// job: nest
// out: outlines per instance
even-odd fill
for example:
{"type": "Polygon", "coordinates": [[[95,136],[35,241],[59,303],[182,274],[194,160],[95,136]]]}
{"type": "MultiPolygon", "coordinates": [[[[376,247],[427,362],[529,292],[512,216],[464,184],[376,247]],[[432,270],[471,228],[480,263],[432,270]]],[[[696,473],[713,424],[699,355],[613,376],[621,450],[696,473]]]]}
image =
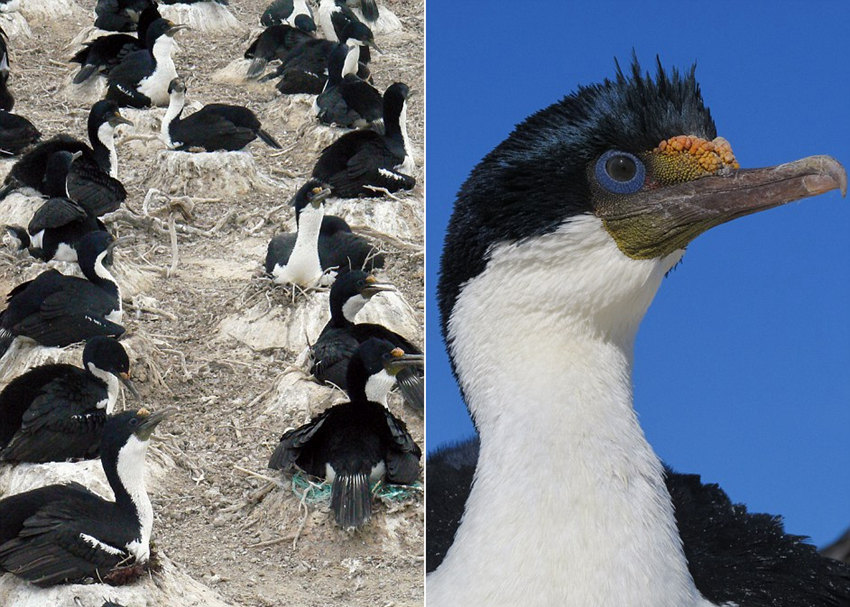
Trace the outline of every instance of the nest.
{"type": "Polygon", "coordinates": [[[190,4],[159,5],[159,11],[162,16],[176,23],[188,25],[194,29],[201,31],[214,31],[241,30],[246,29],[230,12],[226,6],[210,1],[190,4]]]}
{"type": "Polygon", "coordinates": [[[392,236],[403,241],[418,242],[424,226],[424,212],[421,204],[417,199],[402,192],[398,192],[391,198],[373,198],[353,200],[349,199],[329,199],[325,204],[325,214],[341,216],[352,228],[356,233],[359,226],[365,226],[378,233],[392,236]]]}
{"type": "Polygon", "coordinates": [[[75,69],[65,77],[61,86],[62,95],[68,102],[78,102],[87,105],[92,105],[104,97],[106,92],[106,78],[98,74],[94,74],[80,84],[76,84],[72,81],[79,69],[75,69]]]}
{"type": "Polygon", "coordinates": [[[281,187],[259,171],[250,152],[245,151],[200,153],[165,150],[158,153],[156,161],[144,182],[146,188],[153,188],[172,195],[191,195],[202,191],[205,196],[219,198],[228,203],[231,198],[244,195],[257,190],[269,192],[281,187]]]}
{"type": "Polygon", "coordinates": [[[361,21],[369,26],[375,36],[391,34],[402,31],[402,24],[400,19],[383,4],[379,7],[379,16],[376,22],[370,22],[366,21],[359,6],[351,9],[361,21]]]}
{"type": "Polygon", "coordinates": [[[21,36],[31,37],[32,33],[26,18],[19,12],[0,12],[0,25],[10,38],[15,38],[21,36]]]}
{"type": "Polygon", "coordinates": [[[62,28],[66,27],[67,23],[64,18],[75,16],[83,16],[86,12],[73,0],[23,0],[21,8],[21,12],[26,19],[33,22],[39,21],[43,21],[49,25],[62,28]]]}

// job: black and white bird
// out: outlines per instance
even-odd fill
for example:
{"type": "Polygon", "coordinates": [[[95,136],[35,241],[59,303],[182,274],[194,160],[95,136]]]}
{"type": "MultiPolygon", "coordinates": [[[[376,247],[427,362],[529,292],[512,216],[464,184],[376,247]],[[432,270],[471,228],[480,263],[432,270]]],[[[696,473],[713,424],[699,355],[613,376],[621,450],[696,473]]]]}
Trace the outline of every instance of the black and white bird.
{"type": "Polygon", "coordinates": [[[406,125],[407,101],[409,90],[404,83],[396,83],[387,88],[383,96],[384,134],[369,130],[362,130],[346,133],[323,150],[312,172],[312,176],[329,184],[336,195],[343,198],[370,197],[382,195],[382,190],[393,192],[403,189],[413,189],[416,179],[410,175],[414,168],[406,125]]]}
{"type": "Polygon", "coordinates": [[[166,106],[169,101],[168,86],[177,75],[172,56],[175,34],[189,26],[181,24],[175,24],[165,18],[156,19],[149,27],[146,36],[146,48],[129,54],[117,65],[111,69],[107,77],[108,85],[106,98],[114,101],[122,107],[144,108],[154,106],[166,106]]]}
{"type": "Polygon", "coordinates": [[[324,90],[315,99],[314,110],[320,122],[345,128],[361,128],[376,127],[380,131],[383,127],[383,101],[381,93],[369,83],[357,76],[358,60],[357,45],[352,48],[345,44],[340,44],[331,54],[328,64],[328,77],[324,90]]]}
{"type": "Polygon", "coordinates": [[[269,243],[265,263],[265,271],[277,284],[295,284],[305,287],[331,284],[339,273],[354,269],[368,268],[373,269],[383,267],[385,257],[363,238],[353,233],[347,223],[342,218],[324,215],[324,202],[331,193],[330,189],[320,181],[312,179],[300,188],[293,199],[297,232],[276,235],[269,243]]]}
{"type": "Polygon", "coordinates": [[[6,229],[18,242],[18,249],[27,249],[32,256],[43,261],[54,260],[72,262],[77,261],[77,247],[84,236],[93,231],[106,230],[105,225],[97,218],[80,205],[67,198],[55,197],[47,200],[35,212],[27,228],[11,225],[6,229]]]}
{"type": "Polygon", "coordinates": [[[85,278],[64,275],[53,269],[41,273],[34,279],[18,285],[7,295],[7,308],[0,313],[0,356],[4,355],[16,337],[26,337],[42,345],[62,347],[100,335],[118,337],[125,332],[120,324],[123,314],[119,286],[107,268],[112,262],[112,250],[121,240],[113,240],[107,232],[95,231],[84,236],[77,247],[78,263],[85,278]]]}
{"type": "Polygon", "coordinates": [[[99,29],[116,32],[125,32],[138,31],[142,13],[147,9],[155,7],[155,2],[151,0],[98,0],[95,9],[96,19],[94,25],[99,29]]]}
{"type": "Polygon", "coordinates": [[[101,462],[116,501],[108,501],[77,483],[46,486],[0,499],[0,570],[9,572],[42,587],[91,579],[116,585],[133,581],[143,574],[150,555],[150,540],[153,523],[153,510],[145,485],[145,458],[150,438],[155,428],[171,411],[124,411],[107,419],[101,443],[101,462]]]}
{"type": "Polygon", "coordinates": [[[371,483],[383,479],[394,484],[412,484],[418,479],[421,450],[407,431],[406,425],[381,404],[393,383],[393,377],[402,369],[423,364],[421,357],[408,355],[388,342],[373,338],[363,344],[352,359],[349,369],[349,401],[329,408],[301,427],[285,432],[269,463],[269,468],[284,471],[296,466],[307,473],[324,479],[332,484],[331,505],[336,523],[346,529],[359,528],[371,518],[371,483]]]}
{"type": "Polygon", "coordinates": [[[179,78],[175,78],[169,85],[170,103],[161,124],[161,136],[168,146],[180,150],[189,150],[195,148],[202,148],[209,153],[221,150],[232,151],[241,150],[257,137],[272,148],[281,149],[280,145],[268,132],[261,128],[261,124],[254,113],[245,107],[225,104],[208,104],[185,118],[181,118],[185,102],[185,83],[179,78]]]}
{"type": "Polygon", "coordinates": [[[19,188],[29,187],[49,196],[67,196],[97,216],[116,209],[126,198],[126,190],[117,178],[118,158],[114,140],[115,128],[122,123],[132,125],[132,122],[121,116],[116,103],[102,99],[93,105],[88,117],[87,128],[91,147],[76,138],[63,134],[58,135],[36,146],[17,161],[5,178],[0,198],[19,188]],[[80,157],[73,156],[78,152],[82,153],[80,157]]]}
{"type": "MultiPolygon", "coordinates": [[[[322,38],[302,41],[286,54],[281,63],[275,70],[260,80],[265,81],[279,76],[281,79],[275,87],[283,94],[318,94],[322,92],[327,81],[329,57],[338,44],[322,38]]],[[[370,78],[369,64],[370,57],[366,49],[370,45],[374,46],[374,40],[371,30],[360,22],[346,24],[340,31],[340,43],[356,46],[358,55],[358,76],[365,80],[370,78]]]]}
{"type": "Polygon", "coordinates": [[[326,39],[333,41],[341,41],[339,33],[342,26],[347,23],[358,22],[368,26],[370,22],[376,21],[378,17],[378,9],[374,0],[366,0],[359,4],[364,17],[364,22],[351,10],[351,6],[356,4],[345,0],[321,0],[317,11],[319,25],[326,39]]]}
{"type": "Polygon", "coordinates": [[[122,345],[111,337],[95,336],[87,342],[82,355],[83,369],[67,364],[51,364],[35,367],[12,380],[0,394],[0,460],[18,462],[45,462],[93,458],[99,454],[101,437],[106,419],[112,412],[120,391],[119,382],[123,383],[134,396],[139,397],[129,375],[130,361],[122,345]]]}
{"type": "Polygon", "coordinates": [[[146,43],[147,32],[151,24],[161,17],[156,6],[145,0],[149,5],[140,14],[135,28],[137,32],[136,36],[125,34],[113,34],[100,36],[84,44],[82,48],[69,61],[80,64],[80,69],[73,79],[73,84],[82,84],[95,74],[105,76],[127,56],[134,52],[143,50],[147,48],[146,43]]]}
{"type": "Polygon", "coordinates": [[[312,10],[306,0],[273,0],[262,14],[260,21],[262,25],[267,27],[284,24],[291,26],[305,32],[316,32],[316,27],[312,10]]]}
{"type": "Polygon", "coordinates": [[[8,80],[10,73],[10,68],[5,33],[0,27],[0,152],[9,155],[15,155],[39,139],[41,134],[32,124],[29,120],[21,116],[10,113],[14,106],[14,98],[8,90],[8,80]]]}
{"type": "Polygon", "coordinates": [[[633,346],[637,329],[664,276],[680,261],[688,244],[706,230],[736,218],[835,189],[846,191],[846,171],[831,157],[815,156],[769,168],[740,170],[728,142],[719,137],[692,71],[644,74],[635,60],[630,72],[583,88],[525,120],[475,168],[459,192],[445,240],[438,291],[443,333],[456,377],[481,441],[448,450],[427,463],[427,569],[428,605],[650,605],[654,607],[767,606],[833,606],[850,604],[850,567],[822,556],[801,538],[784,534],[779,517],[749,513],[715,486],[665,468],[645,438],[632,403],[633,346]]]}
{"type": "Polygon", "coordinates": [[[252,60],[246,74],[248,78],[259,78],[263,73],[268,63],[274,60],[283,60],[298,44],[315,38],[312,34],[300,28],[284,24],[278,24],[267,27],[251,44],[244,54],[244,58],[252,60]]]}

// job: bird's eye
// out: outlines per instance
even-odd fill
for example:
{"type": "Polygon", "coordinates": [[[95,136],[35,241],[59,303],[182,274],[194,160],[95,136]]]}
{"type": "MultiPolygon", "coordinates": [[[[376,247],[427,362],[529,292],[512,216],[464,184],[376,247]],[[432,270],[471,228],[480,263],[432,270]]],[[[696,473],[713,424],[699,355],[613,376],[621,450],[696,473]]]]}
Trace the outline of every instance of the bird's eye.
{"type": "Polygon", "coordinates": [[[615,150],[608,150],[596,161],[595,172],[596,180],[604,189],[617,194],[628,194],[636,192],[643,187],[645,179],[645,168],[642,162],[635,156],[626,152],[615,150]]]}
{"type": "Polygon", "coordinates": [[[138,418],[134,418],[131,418],[129,423],[130,423],[131,426],[135,426],[138,425],[139,421],[138,418]]]}

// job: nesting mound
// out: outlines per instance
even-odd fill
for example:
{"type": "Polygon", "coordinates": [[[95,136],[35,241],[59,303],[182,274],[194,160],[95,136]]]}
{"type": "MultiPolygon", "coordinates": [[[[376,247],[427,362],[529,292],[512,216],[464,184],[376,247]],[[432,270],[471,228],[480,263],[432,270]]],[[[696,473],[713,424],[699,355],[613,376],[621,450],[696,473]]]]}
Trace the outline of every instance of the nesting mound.
{"type": "Polygon", "coordinates": [[[361,9],[358,7],[351,9],[361,21],[369,26],[375,36],[391,34],[402,31],[402,24],[400,19],[384,5],[379,5],[379,16],[377,21],[370,23],[364,19],[361,9]]]}
{"type": "Polygon", "coordinates": [[[279,186],[267,176],[259,171],[251,153],[246,151],[199,153],[164,150],[159,152],[155,163],[145,183],[148,188],[154,188],[172,195],[189,195],[201,192],[207,196],[229,202],[234,197],[241,196],[253,191],[273,191],[279,186]]]}
{"type": "Polygon", "coordinates": [[[74,16],[80,17],[84,15],[85,11],[79,6],[75,0],[23,0],[20,11],[23,15],[31,24],[43,22],[48,25],[62,26],[58,18],[62,18],[74,16]]]}
{"type": "Polygon", "coordinates": [[[73,80],[79,70],[79,64],[71,64],[76,67],[73,71],[65,76],[62,87],[62,95],[68,101],[92,105],[104,97],[107,88],[106,78],[97,74],[93,75],[86,80],[79,84],[75,84],[73,80]]]}
{"type": "Polygon", "coordinates": [[[26,18],[20,12],[15,11],[11,12],[0,12],[0,26],[11,39],[21,36],[31,37],[32,33],[26,18]]]}
{"type": "Polygon", "coordinates": [[[210,1],[190,4],[180,4],[168,5],[160,4],[159,11],[162,16],[176,23],[185,24],[197,30],[209,32],[224,32],[230,30],[240,31],[245,29],[244,25],[232,15],[226,6],[210,1]]]}

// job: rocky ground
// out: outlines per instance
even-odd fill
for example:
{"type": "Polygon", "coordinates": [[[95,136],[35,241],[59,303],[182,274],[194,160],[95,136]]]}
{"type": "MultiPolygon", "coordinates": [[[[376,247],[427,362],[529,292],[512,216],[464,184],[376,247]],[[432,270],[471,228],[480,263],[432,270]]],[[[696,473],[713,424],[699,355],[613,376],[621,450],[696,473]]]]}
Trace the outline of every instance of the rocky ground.
{"type": "MultiPolygon", "coordinates": [[[[188,85],[187,101],[239,103],[251,107],[284,148],[280,152],[255,141],[246,153],[195,156],[167,151],[156,136],[163,109],[124,112],[137,125],[118,136],[119,176],[130,193],[125,208],[109,217],[110,230],[135,239],[117,250],[116,269],[126,306],[127,347],[144,404],[152,409],[174,406],[178,412],[157,430],[151,454],[151,495],[155,513],[153,541],[178,570],[217,592],[224,604],[250,606],[295,605],[421,605],[423,601],[423,509],[420,489],[382,499],[370,524],[356,533],[335,528],[325,503],[305,493],[305,486],[266,469],[267,460],[284,428],[302,423],[343,395],[309,381],[299,357],[327,320],[327,292],[293,293],[260,276],[266,245],[274,233],[295,227],[288,200],[308,175],[320,149],[339,133],[313,124],[309,111],[312,100],[284,98],[269,84],[244,83],[240,77],[248,63],[240,58],[258,29],[258,18],[268,0],[230,0],[230,10],[239,26],[209,33],[195,29],[179,34],[175,64],[188,85]]],[[[334,203],[332,210],[372,236],[390,260],[380,277],[396,284],[400,294],[374,300],[370,313],[421,344],[423,319],[424,154],[424,2],[386,2],[402,21],[403,32],[375,36],[384,53],[373,58],[375,85],[382,90],[395,81],[405,81],[416,94],[411,98],[408,126],[418,164],[416,189],[392,198],[334,203]]],[[[94,91],[78,91],[68,85],[73,72],[66,62],[92,22],[95,0],[23,0],[31,3],[26,30],[0,16],[0,24],[9,31],[12,68],[10,88],[17,100],[15,111],[29,118],[47,137],[62,131],[85,138],[85,121],[94,91]],[[38,14],[35,4],[41,1],[53,8],[38,14]]],[[[4,292],[45,267],[4,247],[0,256],[0,289],[4,292]]],[[[32,353],[0,367],[3,382],[40,357],[78,361],[80,348],[42,355],[32,353]]],[[[423,421],[394,399],[390,408],[405,420],[416,441],[423,445],[423,421]]],[[[25,207],[10,201],[0,221],[26,223],[25,207]]]]}

